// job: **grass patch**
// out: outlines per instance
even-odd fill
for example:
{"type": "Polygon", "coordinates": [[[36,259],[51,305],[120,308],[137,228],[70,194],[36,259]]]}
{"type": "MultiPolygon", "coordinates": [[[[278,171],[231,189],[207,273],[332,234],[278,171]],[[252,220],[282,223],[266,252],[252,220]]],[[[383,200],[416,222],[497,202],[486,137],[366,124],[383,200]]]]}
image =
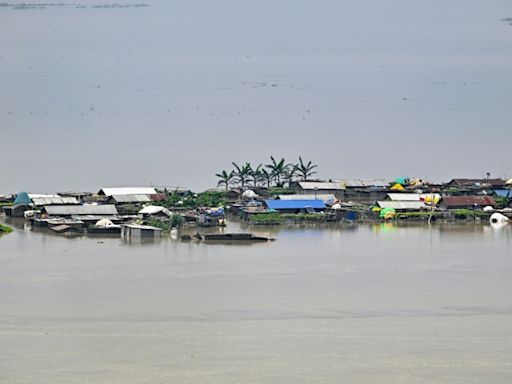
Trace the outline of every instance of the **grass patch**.
{"type": "Polygon", "coordinates": [[[456,209],[452,211],[452,212],[457,219],[464,219],[478,217],[484,217],[489,216],[489,213],[484,212],[482,211],[467,209],[456,209]]]}
{"type": "Polygon", "coordinates": [[[250,216],[249,222],[256,224],[281,224],[284,220],[282,216],[280,214],[276,213],[261,213],[250,216]]]}
{"type": "Polygon", "coordinates": [[[321,214],[307,213],[300,213],[298,214],[284,214],[282,215],[283,219],[291,221],[300,222],[321,222],[326,220],[326,216],[321,214]]]}
{"type": "Polygon", "coordinates": [[[13,229],[11,227],[1,224],[0,225],[0,234],[4,234],[13,232],[13,229]]]}

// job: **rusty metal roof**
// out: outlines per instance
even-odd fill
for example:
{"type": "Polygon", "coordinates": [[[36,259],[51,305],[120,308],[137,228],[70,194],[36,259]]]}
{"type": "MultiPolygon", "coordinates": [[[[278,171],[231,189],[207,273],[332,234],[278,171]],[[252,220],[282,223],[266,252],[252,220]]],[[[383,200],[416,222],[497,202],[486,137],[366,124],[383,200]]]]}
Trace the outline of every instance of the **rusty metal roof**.
{"type": "Polygon", "coordinates": [[[447,196],[442,198],[441,203],[448,207],[456,207],[477,206],[496,206],[496,203],[493,197],[487,196],[447,196]]]}

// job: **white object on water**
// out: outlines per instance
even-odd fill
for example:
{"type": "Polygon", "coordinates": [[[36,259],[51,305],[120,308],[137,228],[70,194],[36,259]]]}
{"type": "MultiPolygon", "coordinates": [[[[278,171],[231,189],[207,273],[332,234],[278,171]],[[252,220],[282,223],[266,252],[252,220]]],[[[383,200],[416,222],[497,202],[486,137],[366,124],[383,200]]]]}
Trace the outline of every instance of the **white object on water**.
{"type": "Polygon", "coordinates": [[[510,220],[508,217],[500,213],[496,213],[498,212],[494,213],[493,213],[490,218],[490,223],[493,224],[505,224],[509,222],[510,220]]]}
{"type": "Polygon", "coordinates": [[[258,196],[254,191],[249,189],[249,190],[244,191],[242,195],[244,198],[248,198],[251,199],[256,198],[258,196]]]}
{"type": "Polygon", "coordinates": [[[104,218],[97,221],[95,225],[97,227],[107,228],[112,227],[117,227],[111,220],[107,219],[104,218]]]}
{"type": "Polygon", "coordinates": [[[41,211],[39,210],[28,210],[24,212],[24,215],[25,219],[29,219],[35,217],[35,215],[41,213],[41,211]]]}

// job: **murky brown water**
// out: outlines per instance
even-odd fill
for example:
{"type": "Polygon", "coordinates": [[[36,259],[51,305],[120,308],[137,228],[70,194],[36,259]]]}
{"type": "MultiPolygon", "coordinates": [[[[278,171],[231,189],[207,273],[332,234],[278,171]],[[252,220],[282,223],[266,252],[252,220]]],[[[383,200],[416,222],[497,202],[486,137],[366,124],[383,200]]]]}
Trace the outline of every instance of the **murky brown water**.
{"type": "MultiPolygon", "coordinates": [[[[156,242],[129,245],[116,238],[67,238],[31,231],[21,225],[14,233],[0,238],[0,383],[234,383],[247,382],[270,383],[471,383],[509,383],[512,376],[512,255],[512,232],[509,226],[496,231],[487,226],[421,226],[399,227],[385,225],[346,227],[257,228],[258,232],[277,237],[276,242],[241,246],[186,243],[166,238],[156,242]]],[[[233,222],[229,230],[241,230],[233,222]]]]}

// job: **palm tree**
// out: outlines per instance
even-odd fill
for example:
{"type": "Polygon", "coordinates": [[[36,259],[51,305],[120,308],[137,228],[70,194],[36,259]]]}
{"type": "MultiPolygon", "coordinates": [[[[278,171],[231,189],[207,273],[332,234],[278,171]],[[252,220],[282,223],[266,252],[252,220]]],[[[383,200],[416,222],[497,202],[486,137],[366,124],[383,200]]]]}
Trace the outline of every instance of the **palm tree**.
{"type": "Polygon", "coordinates": [[[250,174],[253,184],[254,187],[256,187],[260,180],[261,182],[262,178],[262,164],[259,164],[256,168],[252,168],[251,166],[250,174]]]}
{"type": "Polygon", "coordinates": [[[297,165],[291,164],[289,164],[286,169],[284,173],[284,180],[288,183],[288,187],[289,187],[291,182],[293,182],[293,180],[298,170],[297,165]]]}
{"type": "Polygon", "coordinates": [[[246,162],[244,165],[240,166],[233,162],[232,163],[235,168],[234,173],[234,175],[238,183],[239,183],[242,190],[243,190],[249,180],[250,174],[252,170],[250,163],[246,162]]]}
{"type": "Polygon", "coordinates": [[[272,164],[269,164],[265,165],[271,172],[274,176],[275,177],[277,186],[280,187],[282,186],[281,179],[282,175],[283,177],[285,172],[288,165],[289,164],[285,164],[285,159],[283,158],[277,162],[273,156],[271,156],[271,158],[272,164]]]}
{"type": "Polygon", "coordinates": [[[300,175],[302,179],[302,181],[307,181],[308,177],[312,176],[312,175],[317,173],[318,172],[312,170],[317,167],[317,165],[313,165],[311,161],[310,161],[306,164],[305,164],[300,156],[299,157],[299,163],[297,166],[297,170],[300,175]]]}
{"type": "Polygon", "coordinates": [[[216,176],[221,179],[219,180],[217,185],[218,187],[224,185],[225,185],[225,192],[227,196],[228,189],[233,180],[235,175],[234,170],[229,173],[227,173],[224,169],[221,173],[217,173],[216,176]]]}
{"type": "Polygon", "coordinates": [[[261,172],[261,180],[264,181],[267,188],[270,188],[270,186],[274,177],[273,173],[272,172],[268,172],[266,169],[262,169],[261,172]]]}

